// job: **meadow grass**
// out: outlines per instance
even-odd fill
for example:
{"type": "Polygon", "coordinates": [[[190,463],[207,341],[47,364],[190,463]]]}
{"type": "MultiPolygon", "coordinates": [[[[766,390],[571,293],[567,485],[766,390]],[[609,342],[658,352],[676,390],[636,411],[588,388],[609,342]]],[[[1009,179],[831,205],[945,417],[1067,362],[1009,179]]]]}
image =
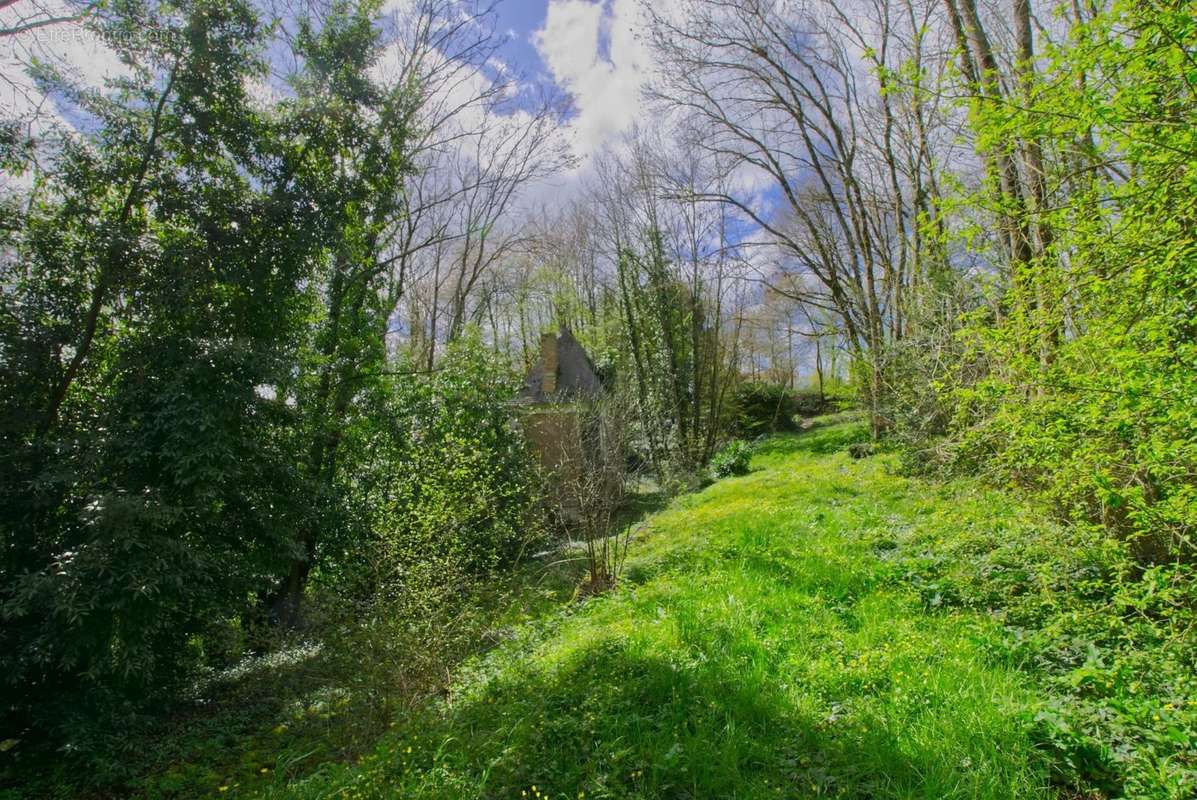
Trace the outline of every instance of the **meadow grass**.
{"type": "Polygon", "coordinates": [[[877,540],[960,498],[940,487],[895,476],[883,457],[853,461],[843,449],[863,435],[859,424],[840,422],[760,445],[750,475],[725,480],[676,501],[642,525],[621,586],[607,594],[565,606],[537,622],[506,630],[503,644],[460,668],[445,698],[401,715],[376,749],[352,763],[328,763],[316,770],[290,771],[284,763],[255,785],[226,784],[222,793],[281,797],[540,798],[1024,798],[1049,796],[1046,765],[1033,744],[1030,728],[1037,697],[1000,645],[1001,633],[991,616],[963,609],[937,610],[916,592],[887,577],[889,566],[877,540]]]}

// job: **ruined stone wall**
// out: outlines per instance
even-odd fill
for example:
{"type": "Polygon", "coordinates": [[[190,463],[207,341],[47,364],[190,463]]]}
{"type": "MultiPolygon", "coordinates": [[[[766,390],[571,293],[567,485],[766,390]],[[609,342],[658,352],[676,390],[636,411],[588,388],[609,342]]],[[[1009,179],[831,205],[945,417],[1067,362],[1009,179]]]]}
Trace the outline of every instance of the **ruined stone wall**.
{"type": "Polygon", "coordinates": [[[542,466],[548,471],[553,472],[579,468],[583,462],[578,428],[579,420],[576,409],[570,405],[554,405],[526,410],[522,415],[522,426],[526,436],[536,453],[542,466]]]}
{"type": "Polygon", "coordinates": [[[573,405],[546,405],[523,411],[521,422],[525,435],[536,454],[548,481],[547,490],[559,505],[560,509],[571,519],[576,515],[578,502],[570,488],[575,485],[585,467],[579,432],[579,415],[573,405]]]}

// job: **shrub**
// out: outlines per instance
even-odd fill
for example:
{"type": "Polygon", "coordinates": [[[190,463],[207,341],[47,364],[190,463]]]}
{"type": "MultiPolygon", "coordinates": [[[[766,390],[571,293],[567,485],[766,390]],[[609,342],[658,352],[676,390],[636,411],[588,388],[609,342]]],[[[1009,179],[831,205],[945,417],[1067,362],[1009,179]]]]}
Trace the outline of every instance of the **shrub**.
{"type": "Polygon", "coordinates": [[[740,383],[736,390],[735,401],[735,429],[742,435],[752,437],[767,433],[792,430],[796,428],[793,417],[798,411],[795,392],[782,385],[756,381],[740,383]]]}
{"type": "Polygon", "coordinates": [[[572,544],[584,552],[588,575],[583,591],[596,594],[615,585],[622,570],[633,528],[620,518],[628,499],[628,490],[638,479],[638,470],[629,467],[627,455],[630,449],[630,402],[617,392],[604,397],[574,404],[572,409],[577,423],[561,442],[560,461],[545,482],[544,502],[551,516],[567,534],[572,544]]]}
{"type": "MultiPolygon", "coordinates": [[[[840,406],[840,402],[835,398],[812,391],[795,391],[793,395],[793,405],[794,413],[803,417],[811,417],[833,412],[840,406]]],[[[793,428],[794,421],[792,415],[788,420],[793,428]]]]}
{"type": "Polygon", "coordinates": [[[722,448],[711,460],[711,472],[717,478],[744,475],[749,472],[749,464],[752,454],[752,446],[741,440],[734,440],[722,448]]]}
{"type": "Polygon", "coordinates": [[[740,384],[735,390],[733,427],[742,436],[753,437],[769,433],[793,431],[798,429],[796,416],[810,417],[831,412],[839,405],[835,399],[812,390],[797,391],[780,384],[757,381],[749,381],[740,384]]]}
{"type": "Polygon", "coordinates": [[[366,427],[351,450],[361,454],[362,463],[344,473],[355,476],[344,490],[356,519],[336,545],[346,557],[326,570],[327,581],[343,581],[368,598],[377,593],[389,597],[428,583],[446,585],[513,563],[540,532],[532,513],[537,493],[535,464],[513,419],[509,402],[518,386],[508,366],[487,349],[475,335],[453,345],[437,371],[429,375],[402,375],[385,402],[390,423],[385,431],[366,427]]]}

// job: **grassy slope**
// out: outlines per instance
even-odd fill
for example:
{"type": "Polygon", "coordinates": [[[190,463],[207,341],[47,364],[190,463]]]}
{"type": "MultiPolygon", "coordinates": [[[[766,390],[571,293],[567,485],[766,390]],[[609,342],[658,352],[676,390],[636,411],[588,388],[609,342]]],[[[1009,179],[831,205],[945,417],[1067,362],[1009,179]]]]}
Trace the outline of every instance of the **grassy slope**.
{"type": "MultiPolygon", "coordinates": [[[[617,592],[570,607],[537,625],[512,629],[510,641],[462,670],[448,699],[397,724],[375,752],[355,764],[329,764],[314,774],[289,776],[280,769],[253,790],[291,797],[533,798],[724,797],[1016,798],[1046,796],[1046,777],[1027,730],[1035,697],[1003,658],[995,622],[967,610],[928,612],[935,604],[885,579],[888,565],[878,536],[913,526],[959,499],[949,489],[893,477],[879,458],[853,462],[840,450],[860,429],[843,423],[769,442],[756,456],[752,475],[720,482],[653,517],[632,553],[627,579],[617,592]]],[[[970,512],[977,518],[993,511],[975,497],[970,512]]]]}

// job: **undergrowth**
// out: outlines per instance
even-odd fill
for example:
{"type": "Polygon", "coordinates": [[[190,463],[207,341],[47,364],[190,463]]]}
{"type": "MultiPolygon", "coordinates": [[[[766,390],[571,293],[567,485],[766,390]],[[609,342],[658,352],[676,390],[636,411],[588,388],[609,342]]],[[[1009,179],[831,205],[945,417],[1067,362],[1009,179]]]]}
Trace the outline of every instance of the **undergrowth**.
{"type": "MultiPolygon", "coordinates": [[[[566,575],[531,565],[505,585],[460,605],[464,662],[432,659],[442,671],[378,715],[378,685],[419,639],[346,638],[302,663],[326,665],[308,684],[236,713],[197,714],[163,730],[151,768],[124,788],[140,797],[669,798],[1189,798],[1195,790],[1197,703],[1194,699],[1193,575],[1184,564],[1136,570],[1124,548],[1092,528],[1059,526],[1029,502],[964,479],[940,483],[897,475],[893,454],[853,460],[846,449],[866,437],[862,426],[840,416],[801,434],[767,440],[756,446],[752,472],[680,498],[640,526],[622,584],[607,594],[578,600],[566,575]]],[[[239,689],[260,697],[308,666],[262,662],[239,689]]]]}

